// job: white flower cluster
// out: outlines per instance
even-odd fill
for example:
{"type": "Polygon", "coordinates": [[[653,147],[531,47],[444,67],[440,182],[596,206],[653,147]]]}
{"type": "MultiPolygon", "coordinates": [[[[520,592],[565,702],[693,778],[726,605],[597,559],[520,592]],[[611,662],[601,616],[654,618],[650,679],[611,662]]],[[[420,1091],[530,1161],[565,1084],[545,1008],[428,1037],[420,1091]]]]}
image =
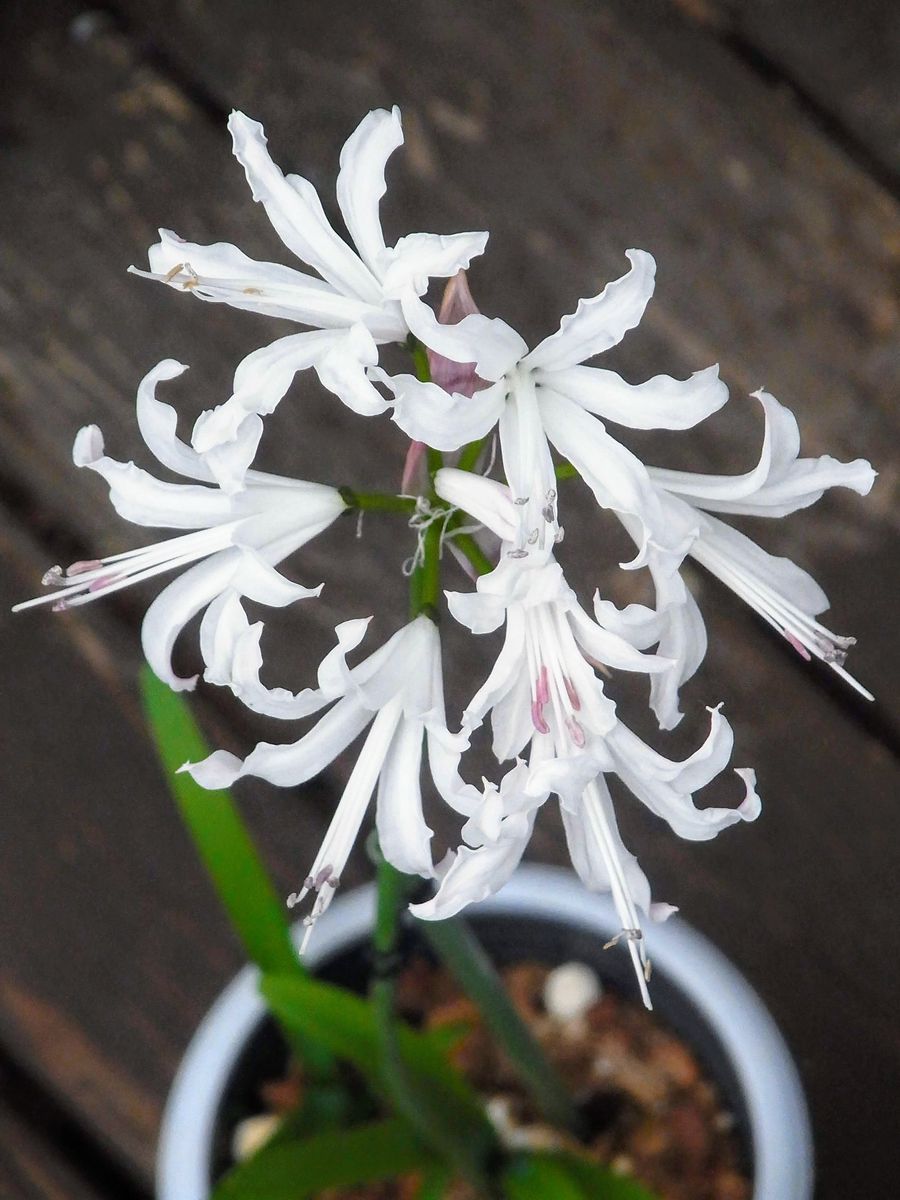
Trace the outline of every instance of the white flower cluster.
{"type": "Polygon", "coordinates": [[[285,247],[314,272],[253,260],[229,244],[199,245],[162,230],[144,276],[202,299],[286,319],[304,327],[247,356],[236,369],[231,397],[196,420],[190,446],[176,436],[177,413],[156,398],[156,386],[186,369],[170,359],[150,371],[137,390],[137,420],[144,440],[163,466],[192,481],[176,485],[106,456],[100,430],[88,426],[75,439],[74,461],[103,475],[118,513],[137,524],[189,531],[152,546],[46,573],[52,593],[18,607],[51,601],[57,609],[81,604],[167,570],[186,568],[152,603],[143,622],[143,648],[154,671],[176,690],[195,684],[174,674],[170,656],[178,633],[198,612],[206,680],[229,688],[254,711],[291,721],[317,718],[294,743],[260,744],[243,760],[222,751],[186,767],[202,785],[217,789],[249,774],[289,788],[310,779],[367,730],[321,849],[293,903],[314,892],[308,925],[327,907],[373,797],[381,851],[397,869],[437,880],[434,896],[414,909],[421,918],[443,918],[501,888],[523,856],[539,807],[557,796],[574,866],[590,890],[612,892],[644,998],[649,971],[640,914],[661,920],[675,910],[652,902],[647,879],[619,836],[608,781],[612,775],[681,837],[700,841],[760,812],[753,770],[737,769],[746,794],[736,807],[696,807],[692,795],[724,770],[732,754],[733,732],[717,706],[704,744],[684,761],[670,761],[624,726],[606,686],[616,669],[648,674],[651,706],[662,729],[679,723],[679,686],[696,672],[707,650],[704,622],[679,570],[687,557],[695,559],[755,609],[805,657],[818,657],[865,694],[842,668],[849,639],[832,634],[816,619],[828,603],[816,581],[789,560],[772,556],[720,518],[734,513],[777,518],[814,503],[831,486],[868,493],[875,475],[867,461],[800,458],[797,422],[770,394],[758,391],[765,427],[759,464],[743,476],[700,475],[646,466],[608,431],[606,423],[633,428],[685,430],[721,408],[729,397],[714,365],[683,380],[659,375],[637,386],[586,362],[617,344],[640,320],[654,290],[655,263],[648,253],[629,250],[630,271],[563,318],[557,331],[530,350],[510,325],[477,312],[461,273],[485,248],[487,233],[412,234],[387,247],[379,215],[387,158],[403,141],[399,111],[369,113],[341,153],[336,199],[351,241],[334,230],[311,183],[281,172],[269,155],[261,125],[236,112],[229,121],[235,155],[285,247]],[[249,624],[241,598],[280,607],[321,592],[286,580],[277,567],[348,508],[351,491],[251,470],[264,425],[300,371],[310,369],[350,410],[367,417],[387,412],[411,441],[405,483],[428,447],[432,466],[410,524],[418,531],[417,570],[434,572],[444,539],[461,558],[464,532],[479,574],[473,590],[445,593],[452,617],[477,635],[504,627],[503,647],[453,732],[444,705],[440,636],[430,604],[356,666],[346,660],[365,637],[366,619],[343,622],[312,687],[295,694],[260,682],[262,624],[249,624]],[[581,475],[601,507],[617,515],[637,551],[624,570],[648,570],[656,602],[619,608],[597,593],[586,612],[555,556],[563,535],[559,477],[581,475]],[[422,752],[438,794],[465,819],[460,848],[436,865],[422,805],[422,752]],[[490,715],[496,760],[512,764],[500,780],[475,789],[459,773],[471,735],[490,715]],[[379,365],[379,347],[388,342],[427,351],[432,374],[391,374],[379,365]],[[434,277],[452,279],[440,316],[422,299],[434,277]],[[471,533],[483,526],[500,544],[489,571],[471,533]],[[492,440],[497,430],[503,479],[493,479],[492,440]],[[465,446],[454,466],[434,466],[465,446]],[[422,537],[437,521],[441,538],[422,537]]]}

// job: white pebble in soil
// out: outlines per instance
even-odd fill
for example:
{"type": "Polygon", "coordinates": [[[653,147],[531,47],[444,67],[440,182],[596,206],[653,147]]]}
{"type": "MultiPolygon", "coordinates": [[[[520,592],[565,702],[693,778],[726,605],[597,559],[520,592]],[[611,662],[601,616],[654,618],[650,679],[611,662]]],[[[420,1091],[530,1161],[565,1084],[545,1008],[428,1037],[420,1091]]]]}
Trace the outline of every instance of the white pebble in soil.
{"type": "Polygon", "coordinates": [[[580,1019],[602,995],[602,988],[596,973],[585,964],[572,961],[555,968],[546,978],[543,991],[543,1001],[548,1015],[560,1021],[572,1021],[580,1019]]]}
{"type": "Polygon", "coordinates": [[[269,1141],[281,1124],[281,1117],[276,1114],[265,1113],[243,1119],[235,1128],[232,1138],[232,1156],[236,1162],[242,1162],[251,1157],[269,1141]]]}

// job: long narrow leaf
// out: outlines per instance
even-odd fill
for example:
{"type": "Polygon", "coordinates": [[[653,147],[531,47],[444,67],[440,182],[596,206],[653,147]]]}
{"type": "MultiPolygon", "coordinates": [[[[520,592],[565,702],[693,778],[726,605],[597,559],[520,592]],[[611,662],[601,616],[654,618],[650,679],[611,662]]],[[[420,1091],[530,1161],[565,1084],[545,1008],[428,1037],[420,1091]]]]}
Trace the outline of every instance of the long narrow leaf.
{"type": "MultiPolygon", "coordinates": [[[[372,1006],[365,1000],[342,989],[318,980],[270,976],[263,978],[261,989],[272,1010],[284,1026],[325,1046],[336,1056],[348,1060],[377,1088],[381,1090],[381,1050],[372,1006]]],[[[445,1120],[451,1122],[478,1144],[491,1143],[495,1137],[479,1099],[468,1083],[446,1058],[445,1039],[416,1031],[398,1019],[397,1038],[404,1061],[422,1091],[441,1105],[445,1120]]]]}
{"type": "Polygon", "coordinates": [[[418,1170],[431,1170],[435,1161],[403,1121],[394,1118],[346,1130],[325,1132],[300,1140],[267,1146],[246,1162],[233,1169],[216,1187],[212,1200],[304,1200],[327,1188],[336,1188],[393,1178],[418,1170]]]}
{"type": "Polygon", "coordinates": [[[509,1200],[546,1200],[551,1197],[555,1200],[654,1200],[653,1196],[634,1180],[614,1173],[578,1155],[562,1152],[539,1152],[518,1155],[503,1173],[502,1182],[504,1194],[509,1200]]]}
{"type": "Polygon", "coordinates": [[[208,754],[207,746],[184,701],[144,667],[139,678],[145,710],[169,788],[209,875],[250,960],[266,972],[302,974],[302,969],[292,943],[284,910],[229,792],[204,790],[187,774],[177,774],[178,768],[187,761],[198,761],[208,754]]]}

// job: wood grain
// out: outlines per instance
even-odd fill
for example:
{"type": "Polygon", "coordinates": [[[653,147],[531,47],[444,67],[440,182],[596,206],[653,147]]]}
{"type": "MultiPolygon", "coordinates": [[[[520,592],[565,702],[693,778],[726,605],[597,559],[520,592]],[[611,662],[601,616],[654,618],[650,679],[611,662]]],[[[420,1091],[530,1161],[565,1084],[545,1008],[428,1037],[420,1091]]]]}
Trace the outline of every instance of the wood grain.
{"type": "Polygon", "coordinates": [[[837,0],[673,0],[684,14],[722,39],[775,86],[794,94],[822,121],[828,133],[894,189],[900,186],[900,13],[896,5],[875,0],[858,0],[850,5],[837,0]]]}
{"type": "MultiPolygon", "coordinates": [[[[757,532],[768,547],[813,567],[834,599],[838,629],[861,635],[853,666],[889,704],[895,695],[897,413],[895,404],[900,218],[895,200],[831,142],[790,96],[776,93],[703,30],[687,26],[667,5],[495,3],[487,13],[464,3],[379,4],[265,5],[253,13],[232,1],[126,5],[130,26],[55,1],[19,10],[4,103],[0,222],[0,484],[4,503],[2,603],[30,594],[45,563],[127,548],[137,535],[111,515],[100,483],[73,470],[68,449],[80,423],[99,422],[116,457],[134,454],[133,391],[143,371],[168,354],[193,364],[172,394],[186,416],[223,398],[240,355],[280,334],[284,326],[189,300],[124,275],[163,223],[196,240],[235,240],[250,254],[278,258],[280,247],[249,199],[219,119],[235,103],[265,121],[276,158],[330,191],[340,145],[366,108],[396,100],[403,105],[408,147],[388,177],[390,230],[491,228],[489,258],[471,277],[482,308],[508,317],[532,340],[623,267],[623,247],[640,244],[658,255],[660,287],[646,323],[610,359],[630,379],[688,371],[718,359],[735,395],[732,411],[685,440],[654,436],[633,441],[653,461],[737,471],[750,464],[759,438],[758,416],[742,394],[763,382],[797,410],[810,453],[874,457],[882,475],[868,503],[839,493],[814,512],[757,532]]],[[[239,957],[159,784],[134,705],[135,625],[146,596],[65,617],[0,618],[7,677],[0,726],[17,752],[0,760],[0,787],[28,799],[8,807],[0,850],[3,974],[0,1042],[76,1112],[134,1177],[148,1181],[158,1109],[188,1033],[239,957]]],[[[696,580],[713,634],[707,671],[691,689],[688,728],[655,743],[674,752],[700,733],[703,704],[725,699],[739,734],[738,762],[758,765],[767,806],[761,821],[705,846],[681,844],[624,803],[624,825],[657,887],[745,969],[786,1031],[810,1091],[818,1134],[823,1200],[877,1192],[890,1169],[889,1111],[900,1077],[897,956],[884,952],[899,933],[897,771],[887,750],[708,580],[696,580]]],[[[350,521],[307,549],[293,570],[307,584],[326,578],[328,600],[271,617],[280,684],[303,685],[336,620],[376,603],[381,613],[403,612],[402,525],[366,519],[360,544],[350,521]]],[[[404,441],[387,421],[360,422],[304,379],[280,408],[264,450],[268,466],[337,483],[384,484],[399,476],[404,441]]],[[[299,798],[248,784],[242,796],[285,890],[308,863],[346,764],[299,798]]],[[[566,496],[567,547],[578,585],[611,587],[595,546],[612,533],[594,522],[581,489],[566,496]]],[[[447,630],[452,694],[459,702],[484,673],[488,647],[447,630]]],[[[265,727],[222,707],[204,713],[234,749],[265,727]]],[[[541,858],[564,860],[559,832],[549,811],[534,846],[541,858]]]]}

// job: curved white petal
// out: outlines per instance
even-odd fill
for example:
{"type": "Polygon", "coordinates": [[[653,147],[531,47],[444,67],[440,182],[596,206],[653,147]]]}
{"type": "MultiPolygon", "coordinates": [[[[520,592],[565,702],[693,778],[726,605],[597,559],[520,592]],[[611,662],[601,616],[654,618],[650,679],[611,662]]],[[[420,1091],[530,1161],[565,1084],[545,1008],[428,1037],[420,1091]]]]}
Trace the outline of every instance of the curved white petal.
{"type": "Polygon", "coordinates": [[[346,336],[343,331],[322,331],[316,330],[289,335],[251,353],[242,360],[235,372],[232,395],[226,402],[201,414],[194,426],[192,441],[195,450],[202,455],[213,448],[247,436],[244,422],[250,414],[269,415],[285,395],[298,371],[311,367],[346,336]]]}
{"type": "Polygon", "coordinates": [[[618,344],[627,332],[639,323],[654,289],[656,265],[652,256],[642,250],[630,249],[626,254],[632,265],[628,274],[608,284],[600,295],[579,301],[575,313],[563,317],[558,331],[542,341],[524,360],[523,366],[553,371],[571,367],[618,344]]]}
{"type": "Polygon", "coordinates": [[[178,773],[188,773],[201,786],[210,790],[216,790],[228,788],[241,776],[243,761],[231,752],[220,750],[214,752],[205,759],[197,763],[187,762],[180,767],[178,773]]]}
{"type": "Polygon", "coordinates": [[[97,426],[87,426],[80,430],[74,443],[73,460],[76,466],[89,469],[100,475],[108,484],[111,503],[123,518],[139,525],[165,528],[200,529],[233,521],[236,515],[231,500],[218,489],[197,484],[180,484],[161,481],[131,463],[121,463],[105,455],[102,435],[97,426]]]}
{"type": "Polygon", "coordinates": [[[372,719],[372,713],[362,708],[354,698],[347,697],[340,700],[320,718],[312,729],[295,743],[278,745],[261,742],[244,761],[240,772],[241,776],[254,776],[264,779],[277,786],[292,787],[309,780],[331,763],[362,731],[372,719]]]}
{"type": "Polygon", "coordinates": [[[484,525],[506,542],[514,541],[518,530],[517,512],[509,488],[502,483],[471,472],[459,470],[455,468],[443,467],[434,475],[434,486],[438,495],[452,505],[462,510],[484,525]]]}
{"type": "Polygon", "coordinates": [[[524,625],[520,614],[511,609],[508,615],[506,633],[503,646],[485,683],[480,687],[467,706],[463,718],[464,729],[474,729],[480,725],[486,713],[511,690],[520,674],[527,674],[528,668],[525,647],[524,625]]]}
{"type": "Polygon", "coordinates": [[[700,534],[691,550],[690,555],[730,586],[734,586],[730,576],[735,571],[751,584],[773,590],[808,615],[818,615],[829,607],[828,597],[812,576],[788,558],[770,554],[741,532],[712,516],[706,518],[700,534]]]}
{"type": "Polygon", "coordinates": [[[636,858],[628,850],[621,839],[611,799],[604,782],[599,780],[597,791],[579,805],[561,806],[562,819],[572,864],[585,886],[591,891],[603,893],[613,890],[613,882],[609,868],[609,853],[614,855],[623,879],[625,890],[642,911],[649,913],[651,898],[649,883],[636,858]],[[602,816],[605,826],[608,848],[604,849],[596,835],[595,825],[597,816],[602,816]],[[587,807],[590,803],[599,808],[597,814],[590,814],[587,807]]]}
{"type": "MultiPolygon", "coordinates": [[[[765,430],[759,461],[752,470],[741,475],[725,476],[676,471],[650,467],[648,471],[656,484],[702,508],[717,508],[722,502],[729,503],[751,499],[771,480],[778,480],[791,470],[799,452],[800,442],[798,425],[792,412],[763,390],[753,394],[763,407],[765,418],[765,430]]],[[[746,511],[740,507],[731,511],[746,511]]]]}
{"type": "Polygon", "coordinates": [[[528,349],[522,338],[507,324],[498,318],[489,318],[479,314],[470,314],[457,323],[450,325],[441,324],[430,306],[418,298],[412,289],[408,289],[401,298],[403,312],[410,330],[426,347],[455,362],[475,364],[476,373],[483,379],[493,382],[498,380],[520,361],[528,349]]]}
{"type": "Polygon", "coordinates": [[[232,112],[227,123],[233,139],[233,152],[244,169],[254,200],[263,204],[270,221],[286,246],[302,260],[310,265],[340,292],[377,305],[382,295],[377,281],[362,261],[336,233],[326,218],[316,191],[306,179],[296,175],[284,176],[268,154],[263,126],[238,112],[232,112]]]}
{"type": "Polygon", "coordinates": [[[351,410],[362,416],[378,415],[388,409],[389,404],[376,389],[368,376],[367,367],[371,367],[378,361],[378,351],[372,335],[361,325],[356,325],[330,347],[314,364],[318,376],[323,386],[339,397],[351,410]]]}
{"type": "Polygon", "coordinates": [[[544,387],[538,390],[541,414],[547,435],[559,452],[570,461],[591,489],[601,507],[632,515],[640,521],[646,532],[664,546],[670,541],[671,526],[664,519],[660,504],[646,469],[639,459],[609,435],[600,421],[569,400],[544,387]]]}
{"type": "Polygon", "coordinates": [[[155,392],[158,382],[176,378],[189,368],[171,358],[162,361],[145,375],[138,387],[136,404],[137,422],[144,441],[160,463],[181,476],[211,483],[214,477],[209,467],[198,453],[177,437],[177,414],[174,408],[157,400],[155,392]]]}
{"type": "Polygon", "coordinates": [[[225,303],[232,307],[323,328],[341,328],[360,320],[375,319],[376,311],[372,303],[338,291],[331,284],[293,268],[270,262],[253,260],[232,244],[220,243],[206,245],[185,241],[172,231],[160,229],[160,241],[149,249],[150,272],[130,267],[130,273],[157,281],[211,303],[225,303]]]}
{"type": "Polygon", "coordinates": [[[175,691],[190,690],[195,686],[197,677],[182,678],[175,674],[171,664],[171,657],[176,639],[187,623],[220,593],[227,588],[238,562],[241,552],[235,548],[230,548],[194,565],[170,583],[156,598],[147,610],[142,625],[141,638],[144,654],[155,674],[175,691]]]}
{"type": "Polygon", "coordinates": [[[467,593],[446,591],[445,594],[450,612],[458,622],[468,628],[472,633],[479,635],[492,632],[500,627],[506,619],[507,607],[503,598],[477,591],[467,593]]]}
{"type": "Polygon", "coordinates": [[[594,623],[577,605],[569,611],[568,618],[577,643],[590,658],[613,668],[652,674],[669,670],[673,664],[670,659],[656,655],[643,654],[628,641],[594,623]]]}
{"type": "Polygon", "coordinates": [[[407,874],[430,877],[435,873],[430,845],[433,833],[423,817],[420,778],[424,731],[421,722],[403,719],[398,725],[385,755],[378,786],[376,820],[380,849],[386,860],[398,870],[407,874]]]}
{"type": "Polygon", "coordinates": [[[537,370],[535,380],[538,385],[546,382],[557,392],[567,397],[591,413],[629,428],[682,430],[692,427],[722,407],[728,399],[728,389],[719,377],[718,365],[696,372],[686,380],[679,380],[662,374],[638,385],[629,384],[614,372],[594,367],[578,366],[546,373],[537,370]]]}
{"type": "Polygon", "coordinates": [[[343,146],[340,157],[340,169],[337,180],[337,200],[346,225],[361,257],[373,275],[378,276],[378,264],[384,253],[385,245],[379,214],[380,202],[386,191],[385,168],[389,157],[404,142],[399,108],[395,106],[390,110],[376,109],[366,115],[343,146]]]}
{"type": "Polygon", "coordinates": [[[436,384],[420,381],[410,374],[389,375],[378,367],[370,370],[370,377],[386,386],[394,396],[392,419],[411,439],[424,442],[435,449],[450,451],[486,435],[496,423],[505,405],[506,389],[503,382],[477,391],[470,397],[461,393],[449,394],[436,384]]]}
{"type": "Polygon", "coordinates": [[[400,300],[411,289],[420,297],[428,288],[430,279],[450,277],[469,266],[472,259],[483,253],[489,236],[487,232],[468,232],[450,235],[417,233],[401,237],[392,250],[387,252],[387,265],[382,275],[382,284],[386,296],[400,300]]]}

